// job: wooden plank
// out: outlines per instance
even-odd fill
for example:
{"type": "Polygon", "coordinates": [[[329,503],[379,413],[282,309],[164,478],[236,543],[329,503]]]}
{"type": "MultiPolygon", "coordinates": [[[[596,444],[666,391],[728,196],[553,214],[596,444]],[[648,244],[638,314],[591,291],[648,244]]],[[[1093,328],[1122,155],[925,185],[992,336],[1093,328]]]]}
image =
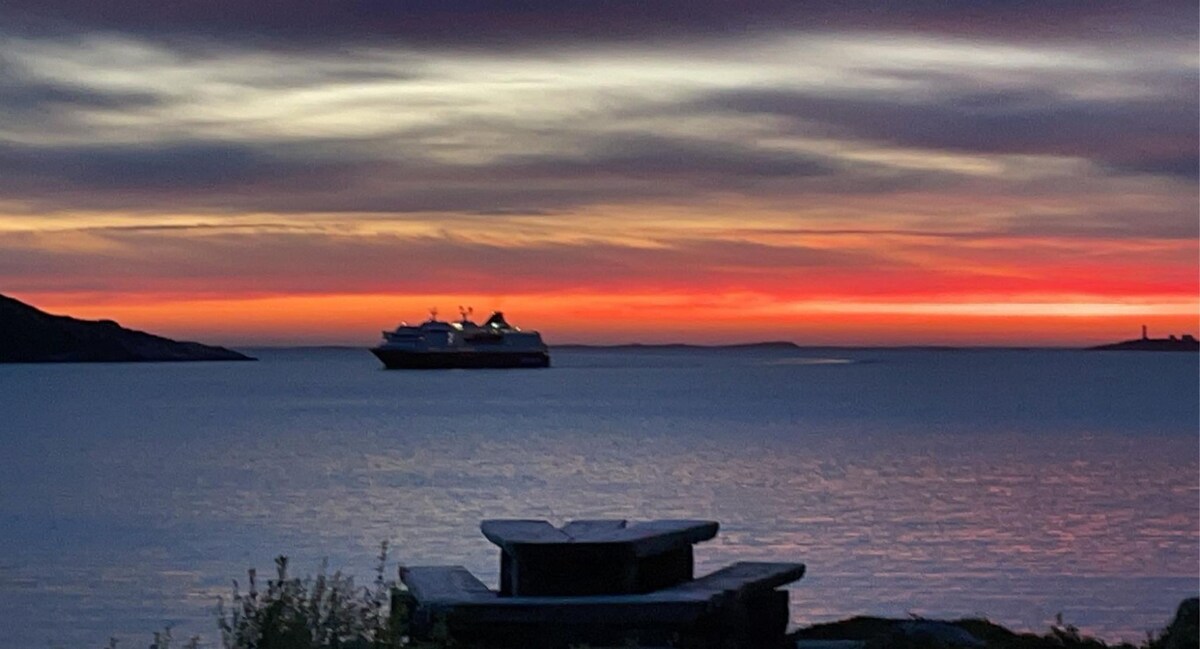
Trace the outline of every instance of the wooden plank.
{"type": "Polygon", "coordinates": [[[703,520],[655,520],[641,522],[627,528],[631,532],[644,536],[665,535],[676,535],[687,539],[692,543],[696,543],[709,540],[715,537],[719,530],[719,523],[715,521],[703,520]]]}
{"type": "Polygon", "coordinates": [[[480,527],[483,534],[486,538],[506,551],[510,550],[513,544],[554,543],[570,541],[570,537],[565,533],[544,520],[484,520],[480,527]]]}
{"type": "Polygon", "coordinates": [[[665,553],[676,549],[712,539],[717,535],[720,524],[714,521],[694,520],[659,520],[638,523],[622,529],[599,535],[595,538],[594,542],[618,542],[630,544],[636,556],[641,557],[665,553]]]}
{"type": "Polygon", "coordinates": [[[471,573],[461,566],[422,566],[420,567],[405,567],[400,570],[400,579],[420,605],[443,604],[453,604],[492,599],[496,599],[496,593],[490,590],[471,573]]]}
{"type": "Polygon", "coordinates": [[[593,520],[580,520],[572,521],[563,527],[562,531],[568,535],[574,542],[587,541],[592,541],[595,536],[623,529],[627,526],[627,521],[623,519],[597,519],[593,520]]]}
{"type": "Polygon", "coordinates": [[[716,594],[732,592],[751,593],[772,590],[801,579],[805,572],[805,565],[800,563],[748,562],[739,562],[692,581],[686,582],[659,592],[666,595],[683,592],[692,592],[716,594]]]}

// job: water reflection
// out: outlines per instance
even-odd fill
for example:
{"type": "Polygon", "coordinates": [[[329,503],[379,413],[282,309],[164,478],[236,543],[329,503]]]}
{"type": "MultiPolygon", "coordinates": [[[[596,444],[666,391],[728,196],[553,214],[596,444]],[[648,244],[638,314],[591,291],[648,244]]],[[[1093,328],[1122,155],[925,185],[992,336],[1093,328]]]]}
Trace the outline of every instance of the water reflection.
{"type": "Polygon", "coordinates": [[[27,368],[1,376],[16,388],[4,405],[21,433],[5,432],[0,487],[0,608],[23,622],[0,636],[15,646],[101,643],[112,632],[138,642],[167,622],[212,637],[214,598],[249,566],[267,567],[275,553],[288,553],[300,569],[315,570],[321,557],[368,580],[378,542],[389,539],[400,562],[460,562],[494,585],[498,569],[495,550],[477,531],[482,518],[711,518],[723,522],[719,538],[698,548],[698,570],[706,571],[736,560],[796,559],[809,563],[808,576],[793,588],[793,621],[807,624],[860,613],[986,616],[1022,628],[1042,628],[1060,611],[1074,624],[1109,637],[1137,638],[1166,621],[1180,598],[1195,592],[1198,469],[1192,405],[1176,403],[1197,375],[1186,363],[1172,372],[1138,363],[1114,386],[1111,365],[1074,367],[1076,388],[1060,388],[1064,363],[1038,352],[996,359],[884,355],[849,364],[762,364],[762,358],[616,356],[567,358],[563,372],[410,375],[374,371],[371,360],[345,352],[334,356],[277,354],[252,368],[27,368]],[[1091,393],[1101,383],[1105,393],[1131,391],[1156,411],[1146,418],[1107,408],[1091,393]],[[1006,380],[1013,387],[989,402],[964,403],[964,396],[991,391],[1006,380]],[[904,394],[914,382],[931,391],[920,403],[904,394]],[[52,400],[62,391],[76,395],[68,402],[52,400]]]}

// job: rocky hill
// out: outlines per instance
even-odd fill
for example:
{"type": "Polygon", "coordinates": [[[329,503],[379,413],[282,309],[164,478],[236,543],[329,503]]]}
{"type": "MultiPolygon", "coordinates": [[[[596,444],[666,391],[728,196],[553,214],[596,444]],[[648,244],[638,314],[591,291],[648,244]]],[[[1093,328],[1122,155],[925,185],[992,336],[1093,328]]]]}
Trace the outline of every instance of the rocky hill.
{"type": "Polygon", "coordinates": [[[157,361],[248,360],[254,359],[232,350],[193,342],[179,342],[143,332],[127,329],[110,320],[91,321],[49,314],[17,300],[0,294],[0,362],[132,362],[157,361]]]}

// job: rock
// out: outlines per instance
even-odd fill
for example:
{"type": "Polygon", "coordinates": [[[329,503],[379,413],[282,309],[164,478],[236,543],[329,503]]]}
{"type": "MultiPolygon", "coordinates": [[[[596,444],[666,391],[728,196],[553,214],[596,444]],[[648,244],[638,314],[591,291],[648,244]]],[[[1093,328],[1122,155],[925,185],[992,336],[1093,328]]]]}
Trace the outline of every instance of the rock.
{"type": "Polygon", "coordinates": [[[1166,352],[1195,352],[1200,351],[1200,341],[1190,335],[1185,334],[1178,338],[1173,335],[1168,338],[1144,338],[1097,346],[1088,348],[1092,350],[1109,351],[1143,351],[1166,352]]]}
{"type": "Polygon", "coordinates": [[[984,647],[985,643],[964,629],[949,623],[930,620],[912,620],[897,624],[893,636],[893,640],[901,640],[894,645],[903,646],[917,646],[948,649],[971,649],[984,647]]]}
{"type": "MultiPolygon", "coordinates": [[[[835,622],[819,624],[798,629],[789,636],[796,644],[797,649],[970,649],[990,647],[997,649],[1060,649],[1067,647],[1098,649],[1135,649],[1131,643],[1109,644],[1081,635],[1072,627],[1054,627],[1049,634],[1017,633],[984,619],[964,619],[948,622],[921,619],[902,620],[861,616],[835,622]]],[[[1200,598],[1188,598],[1181,603],[1171,624],[1147,643],[1137,646],[1147,649],[1195,649],[1200,646],[1200,598]]]]}
{"type": "Polygon", "coordinates": [[[199,361],[204,360],[255,360],[250,357],[229,349],[192,342],[179,342],[143,332],[127,329],[110,320],[89,321],[49,314],[7,296],[0,295],[0,363],[71,362],[199,361]]]}
{"type": "Polygon", "coordinates": [[[868,617],[856,617],[846,620],[799,629],[792,634],[800,649],[851,648],[858,646],[864,649],[974,649],[988,646],[987,642],[961,626],[961,622],[947,622],[920,619],[914,620],[903,620],[868,617]]]}

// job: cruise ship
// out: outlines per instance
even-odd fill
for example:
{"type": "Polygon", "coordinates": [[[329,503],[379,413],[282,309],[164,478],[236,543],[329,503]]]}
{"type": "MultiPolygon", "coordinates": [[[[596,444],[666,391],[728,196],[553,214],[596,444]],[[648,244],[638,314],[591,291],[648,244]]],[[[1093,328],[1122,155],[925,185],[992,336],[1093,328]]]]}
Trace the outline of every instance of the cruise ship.
{"type": "Polygon", "coordinates": [[[389,369],[504,368],[543,368],[551,365],[548,349],[537,331],[523,331],[509,324],[501,312],[495,312],[480,326],[470,320],[470,310],[460,309],[460,320],[456,322],[438,321],[436,310],[431,310],[430,319],[416,327],[403,323],[393,331],[382,331],[384,341],[370,350],[389,369]]]}

